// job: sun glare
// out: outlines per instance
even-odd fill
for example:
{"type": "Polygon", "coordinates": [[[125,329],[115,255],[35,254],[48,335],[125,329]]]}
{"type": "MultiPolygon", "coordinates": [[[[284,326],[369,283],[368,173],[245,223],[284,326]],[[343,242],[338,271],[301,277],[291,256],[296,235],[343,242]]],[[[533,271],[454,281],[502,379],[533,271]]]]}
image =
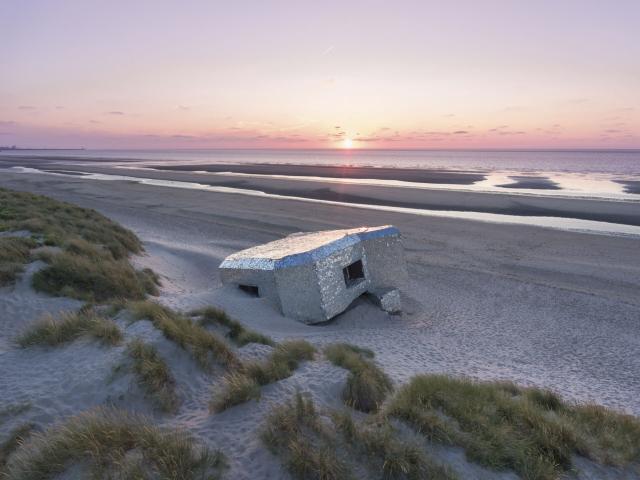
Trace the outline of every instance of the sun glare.
{"type": "Polygon", "coordinates": [[[349,149],[353,148],[353,140],[349,138],[345,138],[343,141],[342,148],[349,149]]]}

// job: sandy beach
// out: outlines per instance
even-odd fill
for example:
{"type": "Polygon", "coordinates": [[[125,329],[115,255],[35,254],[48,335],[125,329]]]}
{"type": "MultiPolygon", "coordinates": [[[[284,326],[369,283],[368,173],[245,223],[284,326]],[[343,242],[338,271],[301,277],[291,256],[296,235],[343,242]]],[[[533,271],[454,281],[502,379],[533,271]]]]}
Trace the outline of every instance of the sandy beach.
{"type": "MultiPolygon", "coordinates": [[[[253,327],[276,336],[302,335],[326,342],[349,338],[379,350],[382,362],[399,381],[418,371],[444,371],[488,378],[505,378],[553,387],[576,399],[591,400],[640,414],[638,367],[640,340],[636,331],[640,306],[640,262],[637,239],[611,237],[554,231],[548,229],[406,215],[344,207],[327,206],[238,195],[144,186],[123,182],[105,182],[37,175],[3,174],[0,186],[35,192],[94,208],[136,232],[146,244],[149,255],[141,259],[168,278],[164,300],[180,308],[195,307],[205,302],[219,303],[253,327]],[[384,224],[396,224],[403,234],[412,281],[406,293],[407,314],[391,321],[367,306],[354,309],[324,327],[308,327],[285,319],[259,302],[221,289],[216,267],[224,257],[235,251],[296,232],[384,224]],[[161,199],[172,198],[170,205],[161,199]]],[[[3,320],[15,311],[4,311],[3,320]]]]}
{"type": "MultiPolygon", "coordinates": [[[[244,324],[279,341],[301,337],[317,345],[346,341],[376,350],[378,361],[398,385],[420,372],[439,372],[482,379],[499,379],[554,389],[570,400],[596,403],[640,415],[640,338],[637,321],[640,316],[640,239],[566,232],[542,228],[430,217],[287,200],[144,185],[125,181],[98,181],[75,177],[2,172],[0,187],[37,193],[95,209],[134,231],[144,242],[147,254],[135,260],[138,265],[152,268],[164,278],[160,301],[173,308],[190,309],[208,305],[218,305],[244,324]],[[402,292],[405,313],[391,317],[363,299],[327,324],[308,326],[283,317],[264,301],[221,285],[217,268],[222,259],[233,252],[296,232],[394,223],[402,232],[410,274],[409,287],[402,292]]],[[[36,420],[46,422],[105,401],[150,413],[124,378],[103,384],[119,354],[119,348],[107,350],[80,342],[54,358],[46,353],[12,348],[11,340],[27,324],[47,311],[79,308],[80,302],[38,295],[28,287],[29,270],[17,287],[0,291],[0,337],[1,401],[9,405],[28,399],[35,407],[36,420]],[[92,358],[74,367],[74,358],[92,358]],[[60,382],[59,371],[64,371],[65,382],[60,382]]],[[[231,461],[231,478],[283,478],[282,468],[259,444],[257,429],[269,408],[299,389],[311,391],[319,405],[337,407],[345,372],[324,361],[306,364],[290,378],[265,388],[261,399],[212,417],[207,412],[211,378],[195,371],[186,358],[145,321],[127,327],[127,334],[155,342],[166,357],[172,358],[178,385],[187,397],[179,415],[164,420],[168,425],[185,427],[205,441],[224,446],[231,461]]],[[[461,451],[446,452],[469,478],[513,478],[510,473],[489,472],[466,461],[461,451]]],[[[255,344],[240,349],[241,356],[261,355],[255,344]]]]}

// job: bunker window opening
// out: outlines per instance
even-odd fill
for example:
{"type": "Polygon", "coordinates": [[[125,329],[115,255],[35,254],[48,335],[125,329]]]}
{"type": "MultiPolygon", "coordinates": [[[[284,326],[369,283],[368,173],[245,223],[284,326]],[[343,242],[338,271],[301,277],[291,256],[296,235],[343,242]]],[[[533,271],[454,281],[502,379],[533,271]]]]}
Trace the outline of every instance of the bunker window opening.
{"type": "Polygon", "coordinates": [[[362,279],[364,279],[364,272],[362,260],[357,260],[357,261],[349,265],[343,269],[343,273],[346,286],[350,287],[358,283],[362,279]]]}
{"type": "Polygon", "coordinates": [[[259,297],[259,289],[257,286],[240,284],[238,286],[240,290],[241,290],[250,295],[255,297],[259,297]]]}

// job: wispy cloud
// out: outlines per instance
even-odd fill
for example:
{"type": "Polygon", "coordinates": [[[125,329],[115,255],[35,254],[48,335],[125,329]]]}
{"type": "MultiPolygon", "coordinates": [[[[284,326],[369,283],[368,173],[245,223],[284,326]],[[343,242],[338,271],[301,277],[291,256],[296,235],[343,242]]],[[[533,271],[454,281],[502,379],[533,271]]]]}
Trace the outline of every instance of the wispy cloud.
{"type": "Polygon", "coordinates": [[[332,45],[328,47],[322,52],[321,56],[325,56],[331,53],[335,48],[335,47],[336,46],[332,45]]]}
{"type": "Polygon", "coordinates": [[[121,116],[125,115],[125,113],[121,111],[107,111],[109,112],[105,112],[105,115],[121,116]]]}

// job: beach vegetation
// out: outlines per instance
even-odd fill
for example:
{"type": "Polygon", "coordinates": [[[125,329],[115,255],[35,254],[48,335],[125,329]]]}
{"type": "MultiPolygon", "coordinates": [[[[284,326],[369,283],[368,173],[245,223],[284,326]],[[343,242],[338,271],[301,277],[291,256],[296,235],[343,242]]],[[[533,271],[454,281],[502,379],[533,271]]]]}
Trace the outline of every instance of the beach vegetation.
{"type": "Polygon", "coordinates": [[[210,369],[214,361],[221,364],[230,370],[235,370],[241,368],[241,363],[236,354],[223,338],[214,333],[207,330],[196,321],[181,313],[152,301],[129,302],[128,308],[136,320],[148,319],[162,332],[165,337],[191,353],[198,364],[205,369],[210,369]]]}
{"type": "Polygon", "coordinates": [[[0,478],[4,468],[6,465],[11,454],[19,448],[30,435],[35,425],[29,423],[25,423],[18,426],[9,432],[9,434],[6,439],[0,443],[0,478]]]}
{"type": "Polygon", "coordinates": [[[17,231],[22,230],[29,231],[34,236],[43,237],[43,244],[63,247],[74,239],[82,239],[92,244],[101,246],[109,251],[115,259],[125,258],[129,253],[140,253],[143,249],[140,240],[130,231],[92,209],[79,207],[69,203],[63,202],[44,196],[25,192],[21,192],[0,188],[0,231],[17,231]]]}
{"type": "Polygon", "coordinates": [[[221,412],[233,406],[241,404],[253,399],[258,399],[260,396],[260,386],[254,379],[242,372],[229,372],[223,378],[221,387],[213,397],[209,405],[211,412],[221,412]]]}
{"type": "Polygon", "coordinates": [[[343,394],[345,403],[355,409],[365,412],[376,412],[389,393],[393,391],[393,386],[389,377],[375,363],[373,359],[374,354],[371,350],[345,343],[336,343],[325,347],[324,353],[328,360],[334,364],[350,371],[343,394]]]}
{"type": "Polygon", "coordinates": [[[572,468],[572,456],[579,455],[604,464],[621,465],[640,461],[640,419],[593,405],[579,405],[563,401],[556,394],[540,389],[519,387],[511,383],[501,382],[478,382],[463,378],[454,378],[442,375],[418,375],[398,391],[385,407],[384,414],[402,420],[433,441],[463,447],[470,460],[496,470],[511,469],[526,479],[554,479],[572,468]]]}
{"type": "Polygon", "coordinates": [[[70,342],[82,336],[88,336],[96,339],[106,345],[116,345],[122,341],[123,335],[121,331],[113,321],[91,309],[83,311],[64,313],[57,317],[47,315],[27,327],[23,333],[16,338],[16,343],[23,348],[39,345],[44,346],[56,346],[70,342]]]}
{"type": "Polygon", "coordinates": [[[370,418],[360,424],[355,422],[350,412],[345,410],[331,412],[331,418],[336,429],[341,434],[348,448],[361,458],[371,472],[386,479],[418,479],[447,480],[458,478],[451,470],[437,463],[416,443],[402,439],[395,428],[385,418],[370,418]]]}
{"type": "Polygon", "coordinates": [[[260,387],[290,377],[302,361],[312,360],[316,351],[314,346],[303,340],[290,340],[278,344],[265,361],[244,362],[241,368],[233,374],[225,377],[221,386],[214,394],[210,404],[211,412],[219,412],[231,407],[245,402],[251,399],[260,397],[260,387]]]}
{"type": "Polygon", "coordinates": [[[312,400],[299,392],[293,398],[284,404],[275,407],[268,416],[260,438],[270,451],[281,458],[284,464],[294,478],[308,480],[340,480],[353,478],[353,474],[350,468],[337,454],[335,442],[330,430],[323,424],[312,400]]]}
{"type": "Polygon", "coordinates": [[[65,296],[90,301],[104,302],[114,298],[143,299],[147,294],[156,295],[160,281],[158,276],[149,269],[136,271],[128,261],[128,255],[143,252],[142,244],[135,234],[95,211],[39,195],[0,189],[0,231],[28,231],[31,237],[0,237],[0,286],[12,283],[28,261],[32,259],[30,252],[37,247],[52,246],[58,248],[39,252],[36,257],[48,264],[35,274],[32,282],[35,289],[52,295],[65,296]]]}
{"type": "Polygon", "coordinates": [[[189,434],[176,430],[163,429],[152,425],[149,419],[117,409],[102,407],[82,413],[40,432],[33,433],[28,441],[19,447],[11,456],[5,467],[5,476],[13,480],[48,479],[55,478],[74,466],[81,468],[87,478],[119,478],[218,479],[226,467],[225,456],[219,451],[212,451],[197,444],[189,434]]]}
{"type": "Polygon", "coordinates": [[[110,258],[108,254],[95,258],[65,252],[53,256],[49,265],[34,274],[33,285],[35,289],[52,295],[69,297],[87,301],[105,302],[115,298],[143,299],[148,294],[157,294],[157,288],[152,277],[144,271],[136,271],[126,259],[117,260],[110,258]]]}
{"type": "Polygon", "coordinates": [[[230,317],[224,310],[209,306],[204,308],[192,311],[190,315],[200,317],[199,321],[202,326],[216,325],[224,327],[228,329],[227,336],[230,339],[238,346],[243,346],[250,343],[256,343],[268,345],[274,347],[275,343],[271,338],[258,332],[248,329],[238,321],[230,317]]]}
{"type": "Polygon", "coordinates": [[[145,392],[163,412],[173,413],[178,409],[179,401],[175,391],[175,381],[167,364],[159,354],[154,346],[146,343],[139,339],[134,339],[127,346],[127,353],[133,362],[132,369],[137,379],[139,384],[145,392]]]}
{"type": "Polygon", "coordinates": [[[0,287],[8,285],[14,282],[17,277],[23,270],[23,265],[29,261],[30,257],[30,251],[38,245],[34,240],[28,237],[16,237],[8,236],[6,237],[0,237],[0,287]]]}

